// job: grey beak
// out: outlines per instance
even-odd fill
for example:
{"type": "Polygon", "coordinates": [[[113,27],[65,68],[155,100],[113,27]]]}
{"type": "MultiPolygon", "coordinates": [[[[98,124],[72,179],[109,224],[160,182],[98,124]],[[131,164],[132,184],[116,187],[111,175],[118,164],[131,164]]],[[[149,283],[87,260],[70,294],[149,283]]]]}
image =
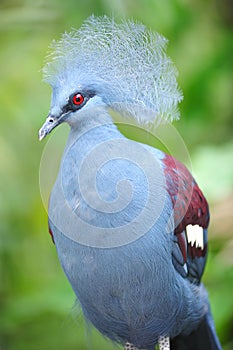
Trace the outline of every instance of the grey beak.
{"type": "Polygon", "coordinates": [[[50,114],[49,114],[47,118],[46,119],[45,123],[44,123],[39,131],[38,138],[39,136],[39,141],[40,141],[46,137],[59,123],[59,118],[55,117],[50,114]]]}

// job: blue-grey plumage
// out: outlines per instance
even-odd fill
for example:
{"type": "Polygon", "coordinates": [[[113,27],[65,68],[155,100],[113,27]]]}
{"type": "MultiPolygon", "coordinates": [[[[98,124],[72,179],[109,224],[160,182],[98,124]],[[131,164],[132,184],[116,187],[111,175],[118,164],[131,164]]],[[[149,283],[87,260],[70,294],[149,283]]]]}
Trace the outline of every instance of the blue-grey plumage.
{"type": "Polygon", "coordinates": [[[206,258],[208,207],[201,192],[187,170],[179,164],[176,169],[171,159],[161,151],[125,138],[113,123],[108,107],[133,118],[138,122],[151,123],[153,119],[158,124],[162,119],[169,120],[177,116],[176,106],[181,97],[175,78],[176,73],[171,62],[164,53],[164,39],[160,36],[147,32],[143,26],[128,22],[117,24],[112,20],[92,17],[78,32],[65,35],[55,48],[54,60],[45,67],[46,76],[53,88],[53,97],[49,116],[40,131],[40,139],[44,138],[53,128],[65,121],[70,125],[71,129],[56,182],[51,195],[49,209],[49,223],[61,264],[82,307],[85,316],[99,331],[113,340],[124,344],[128,342],[139,349],[152,350],[161,335],[173,339],[174,349],[190,349],[179,343],[180,336],[187,340],[205,320],[209,326],[212,341],[211,350],[220,348],[212,323],[207,293],[200,281],[206,258]],[[192,222],[189,214],[193,211],[192,222]]]}

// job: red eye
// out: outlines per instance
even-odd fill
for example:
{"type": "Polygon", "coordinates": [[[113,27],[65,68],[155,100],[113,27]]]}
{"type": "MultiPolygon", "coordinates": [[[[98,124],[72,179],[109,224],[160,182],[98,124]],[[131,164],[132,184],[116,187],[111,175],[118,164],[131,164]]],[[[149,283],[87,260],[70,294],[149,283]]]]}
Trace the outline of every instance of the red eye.
{"type": "Polygon", "coordinates": [[[83,94],[82,96],[79,92],[78,94],[74,95],[72,99],[72,102],[75,103],[73,104],[78,106],[81,105],[84,101],[84,99],[83,94]]]}

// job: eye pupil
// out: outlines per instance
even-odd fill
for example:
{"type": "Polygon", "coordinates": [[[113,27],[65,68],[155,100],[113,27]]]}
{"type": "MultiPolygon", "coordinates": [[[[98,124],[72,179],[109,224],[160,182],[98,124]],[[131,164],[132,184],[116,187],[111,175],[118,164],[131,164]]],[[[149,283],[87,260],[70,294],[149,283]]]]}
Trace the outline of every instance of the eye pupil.
{"type": "Polygon", "coordinates": [[[75,105],[81,105],[83,103],[84,99],[83,95],[79,94],[78,94],[74,95],[74,96],[72,100],[75,105]]]}

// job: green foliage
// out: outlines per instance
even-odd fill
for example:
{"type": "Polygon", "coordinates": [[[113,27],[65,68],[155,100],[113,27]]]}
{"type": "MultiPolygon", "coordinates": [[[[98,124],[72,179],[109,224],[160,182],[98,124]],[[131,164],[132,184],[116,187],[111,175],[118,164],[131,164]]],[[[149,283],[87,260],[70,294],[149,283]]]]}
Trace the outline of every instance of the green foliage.
{"type": "MultiPolygon", "coordinates": [[[[225,350],[233,349],[232,327],[233,317],[232,290],[233,286],[232,259],[232,215],[228,207],[232,205],[233,187],[232,178],[233,166],[231,137],[232,133],[232,76],[230,68],[232,62],[231,11],[229,1],[144,0],[116,0],[56,1],[2,0],[0,4],[0,75],[1,79],[0,94],[0,150],[0,190],[1,196],[0,207],[1,223],[0,256],[1,260],[0,273],[1,282],[0,291],[0,348],[6,350],[65,349],[112,349],[116,348],[96,332],[90,333],[76,307],[72,309],[74,295],[59,265],[55,249],[47,233],[47,215],[40,196],[39,177],[39,166],[45,143],[38,143],[37,132],[49,110],[50,88],[41,82],[41,69],[48,46],[53,39],[72,27],[79,27],[82,21],[91,14],[112,14],[137,19],[170,39],[169,53],[179,70],[179,81],[184,93],[184,101],[181,105],[181,121],[175,124],[190,152],[193,160],[193,169],[199,183],[204,188],[210,200],[213,220],[210,231],[210,253],[204,281],[208,289],[218,332],[225,350]]],[[[64,140],[65,131],[56,130],[57,158],[50,161],[56,167],[64,140]]],[[[148,140],[146,136],[133,130],[125,130],[129,137],[148,140]]]]}

